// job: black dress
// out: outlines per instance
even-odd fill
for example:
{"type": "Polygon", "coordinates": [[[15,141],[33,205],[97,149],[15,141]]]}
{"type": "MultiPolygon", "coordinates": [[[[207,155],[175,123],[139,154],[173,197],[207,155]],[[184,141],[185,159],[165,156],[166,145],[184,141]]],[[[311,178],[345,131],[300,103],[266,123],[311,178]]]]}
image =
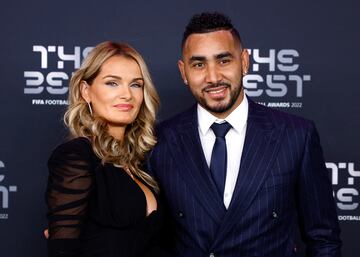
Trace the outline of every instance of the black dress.
{"type": "Polygon", "coordinates": [[[154,194],[157,200],[157,210],[146,216],[147,204],[145,194],[132,178],[121,169],[109,164],[102,165],[100,160],[94,153],[88,139],[79,137],[59,146],[55,149],[48,162],[49,172],[48,186],[46,194],[46,199],[49,210],[48,214],[49,226],[48,257],[68,257],[72,256],[91,257],[104,257],[167,256],[160,248],[162,225],[162,208],[158,201],[158,197],[154,194]]]}

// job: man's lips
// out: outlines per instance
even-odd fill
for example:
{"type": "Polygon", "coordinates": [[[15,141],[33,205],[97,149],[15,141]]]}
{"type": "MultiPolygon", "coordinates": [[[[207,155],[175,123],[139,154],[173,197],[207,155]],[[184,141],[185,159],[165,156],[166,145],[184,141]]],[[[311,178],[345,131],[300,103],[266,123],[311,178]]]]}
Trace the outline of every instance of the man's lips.
{"type": "Polygon", "coordinates": [[[208,85],[204,88],[203,89],[204,92],[217,91],[221,90],[225,88],[230,87],[230,84],[229,84],[225,82],[220,82],[218,83],[210,84],[208,85]]]}
{"type": "Polygon", "coordinates": [[[215,98],[221,98],[226,96],[227,90],[230,86],[229,85],[221,84],[222,85],[210,86],[209,86],[203,89],[203,92],[207,93],[210,97],[215,98]]]}
{"type": "Polygon", "coordinates": [[[131,111],[129,110],[133,109],[133,105],[131,104],[117,104],[112,106],[120,110],[125,111],[131,111]]]}
{"type": "Polygon", "coordinates": [[[221,87],[217,87],[204,90],[205,92],[210,93],[219,93],[223,91],[228,87],[224,86],[219,86],[221,87]]]}

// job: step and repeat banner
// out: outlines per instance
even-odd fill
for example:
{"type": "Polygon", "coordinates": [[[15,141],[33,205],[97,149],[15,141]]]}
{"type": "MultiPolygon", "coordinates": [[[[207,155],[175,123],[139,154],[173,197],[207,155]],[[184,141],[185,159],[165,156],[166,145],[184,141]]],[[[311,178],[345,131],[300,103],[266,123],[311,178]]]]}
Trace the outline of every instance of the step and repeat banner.
{"type": "Polygon", "coordinates": [[[0,75],[0,257],[46,257],[46,242],[42,233],[46,226],[46,207],[44,201],[44,194],[47,178],[47,160],[53,148],[67,138],[67,132],[62,122],[62,116],[67,106],[68,83],[72,73],[80,66],[82,60],[96,44],[105,40],[128,42],[142,54],[149,67],[162,102],[159,120],[163,120],[192,105],[194,101],[189,91],[182,81],[177,68],[182,34],[189,19],[193,14],[204,11],[218,11],[227,14],[238,29],[250,54],[251,62],[249,73],[243,80],[247,95],[259,103],[314,120],[319,131],[342,230],[343,257],[360,256],[360,246],[358,242],[360,233],[360,134],[360,87],[358,78],[360,53],[359,16],[359,1],[300,1],[296,3],[283,0],[265,1],[115,1],[41,1],[12,1],[2,4],[0,11],[0,75]]]}

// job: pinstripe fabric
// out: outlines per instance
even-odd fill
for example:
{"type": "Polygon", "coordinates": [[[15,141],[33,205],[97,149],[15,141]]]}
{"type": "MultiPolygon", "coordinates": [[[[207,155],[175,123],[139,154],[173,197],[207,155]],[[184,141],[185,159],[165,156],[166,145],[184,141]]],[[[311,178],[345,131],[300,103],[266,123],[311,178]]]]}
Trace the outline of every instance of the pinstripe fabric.
{"type": "Polygon", "coordinates": [[[180,257],[195,257],[208,256],[213,252],[217,257],[242,256],[261,256],[282,257],[297,256],[294,250],[295,230],[298,225],[307,248],[307,256],[340,256],[340,248],[339,229],[331,185],[328,178],[317,133],[313,123],[304,119],[261,106],[249,100],[249,113],[247,129],[240,169],[233,197],[227,212],[222,203],[222,199],[216,192],[216,187],[212,181],[201,147],[197,126],[196,108],[194,107],[158,126],[158,142],[149,159],[149,170],[159,183],[174,220],[176,235],[176,248],[180,257]]]}

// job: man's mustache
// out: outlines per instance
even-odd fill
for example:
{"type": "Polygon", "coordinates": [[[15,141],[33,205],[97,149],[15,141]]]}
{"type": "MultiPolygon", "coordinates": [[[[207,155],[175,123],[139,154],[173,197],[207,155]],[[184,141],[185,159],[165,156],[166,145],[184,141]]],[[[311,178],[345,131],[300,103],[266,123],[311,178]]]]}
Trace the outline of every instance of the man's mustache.
{"type": "Polygon", "coordinates": [[[231,84],[224,82],[217,82],[219,83],[214,83],[208,84],[205,88],[204,87],[202,91],[206,91],[210,90],[214,88],[221,87],[219,86],[231,87],[231,84]]]}

